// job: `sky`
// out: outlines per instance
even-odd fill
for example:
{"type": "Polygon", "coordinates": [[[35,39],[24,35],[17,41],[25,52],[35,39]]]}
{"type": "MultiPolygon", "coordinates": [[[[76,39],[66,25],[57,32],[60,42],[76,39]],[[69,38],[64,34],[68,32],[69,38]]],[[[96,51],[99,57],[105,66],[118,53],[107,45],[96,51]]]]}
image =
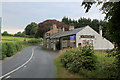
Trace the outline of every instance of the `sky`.
{"type": "Polygon", "coordinates": [[[2,2],[2,8],[0,8],[1,11],[2,9],[2,13],[0,13],[0,16],[2,16],[2,32],[5,31],[9,31],[7,32],[13,34],[19,31],[23,31],[26,26],[32,22],[34,22],[39,23],[44,21],[48,19],[55,19],[61,21],[64,16],[74,19],[78,20],[81,16],[82,17],[93,19],[103,20],[105,15],[103,14],[102,13],[99,9],[100,9],[100,6],[96,7],[96,5],[92,6],[92,7],[88,13],[85,13],[85,10],[82,5],[81,7],[81,2],[56,2],[52,1],[54,2],[2,2]]]}

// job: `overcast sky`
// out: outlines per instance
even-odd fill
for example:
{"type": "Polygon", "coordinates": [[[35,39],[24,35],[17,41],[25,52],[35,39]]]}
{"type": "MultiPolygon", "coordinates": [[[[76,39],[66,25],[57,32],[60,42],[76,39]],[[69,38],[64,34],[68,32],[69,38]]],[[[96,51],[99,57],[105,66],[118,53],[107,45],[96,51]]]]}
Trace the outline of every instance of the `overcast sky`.
{"type": "MultiPolygon", "coordinates": [[[[73,19],[80,19],[78,18],[83,17],[87,18],[103,20],[104,19],[104,15],[102,13],[99,9],[100,9],[100,7],[92,6],[92,7],[88,13],[85,13],[85,11],[83,7],[81,6],[81,2],[3,2],[2,5],[2,17],[3,19],[2,24],[3,22],[2,27],[2,32],[4,31],[8,31],[8,32],[13,34],[14,33],[18,32],[19,31],[23,31],[24,29],[27,25],[28,24],[32,22],[40,23],[41,22],[48,19],[55,19],[61,21],[61,19],[65,16],[66,16],[73,19]]],[[[1,17],[1,12],[0,15],[1,17]]]]}

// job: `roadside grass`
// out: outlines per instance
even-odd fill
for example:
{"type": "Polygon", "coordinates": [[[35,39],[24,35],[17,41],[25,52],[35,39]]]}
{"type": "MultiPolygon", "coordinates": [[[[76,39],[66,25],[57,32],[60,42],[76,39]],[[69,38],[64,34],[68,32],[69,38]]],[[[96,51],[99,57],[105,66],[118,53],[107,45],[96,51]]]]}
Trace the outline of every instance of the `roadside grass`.
{"type": "Polygon", "coordinates": [[[76,74],[68,72],[63,66],[63,65],[60,60],[60,56],[54,59],[54,62],[56,66],[56,78],[82,78],[82,77],[76,74]]]}
{"type": "Polygon", "coordinates": [[[57,70],[56,77],[59,78],[115,78],[117,72],[115,62],[116,62],[116,58],[112,56],[111,57],[107,57],[107,53],[103,52],[101,52],[95,51],[95,55],[97,58],[97,69],[92,71],[89,71],[85,69],[81,69],[81,71],[77,74],[70,72],[65,68],[64,67],[62,62],[61,64],[61,57],[65,52],[66,51],[68,50],[61,50],[60,52],[60,56],[54,59],[56,60],[54,60],[56,67],[56,72],[57,70]]]}

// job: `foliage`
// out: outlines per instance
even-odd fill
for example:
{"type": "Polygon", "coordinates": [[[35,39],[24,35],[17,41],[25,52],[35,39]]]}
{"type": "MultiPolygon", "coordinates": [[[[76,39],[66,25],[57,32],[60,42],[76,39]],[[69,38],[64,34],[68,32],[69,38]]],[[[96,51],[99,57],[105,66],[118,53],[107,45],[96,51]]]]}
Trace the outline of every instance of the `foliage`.
{"type": "MultiPolygon", "coordinates": [[[[78,74],[81,76],[79,77],[86,78],[109,78],[107,79],[112,78],[116,78],[118,76],[117,72],[118,74],[118,69],[115,67],[117,67],[116,64],[116,60],[115,56],[108,57],[108,54],[103,52],[94,51],[94,53],[95,59],[94,59],[96,63],[95,64],[96,68],[93,70],[86,69],[83,67],[79,68],[80,71],[76,74],[78,74]]],[[[77,51],[79,50],[77,49],[71,49],[73,50],[68,50],[66,54],[66,51],[63,55],[61,52],[62,55],[58,57],[60,61],[61,60],[62,61],[62,65],[65,67],[65,63],[64,64],[62,57],[63,59],[64,54],[66,57],[65,62],[66,62],[71,63],[68,65],[72,64],[71,65],[74,63],[70,60],[74,60],[72,59],[75,57],[79,58],[77,56],[72,56],[73,52],[74,54],[78,52],[78,53],[81,53],[77,51]]],[[[79,66],[78,63],[76,63],[72,66],[75,66],[75,65],[79,66]]],[[[76,71],[77,67],[75,67],[73,70],[75,69],[76,72],[77,70],[76,71]]],[[[61,71],[58,72],[64,73],[66,71],[61,72],[61,71]]],[[[80,58],[76,60],[81,60],[80,58]]],[[[70,71],[68,68],[66,68],[66,69],[70,71]]],[[[65,73],[63,76],[66,75],[65,73]]],[[[59,68],[59,66],[56,67],[59,68]]],[[[57,62],[56,64],[58,64],[57,62]]],[[[66,65],[67,67],[67,63],[66,65]]]]}
{"type": "Polygon", "coordinates": [[[6,43],[7,48],[6,46],[7,49],[6,56],[9,57],[13,55],[14,55],[17,50],[16,51],[16,47],[14,43],[10,42],[11,43],[6,43]]]}
{"type": "Polygon", "coordinates": [[[41,38],[39,39],[33,39],[28,41],[28,43],[38,43],[43,41],[43,39],[41,38]]]}
{"type": "Polygon", "coordinates": [[[22,32],[16,32],[18,33],[14,34],[14,37],[25,37],[25,33],[24,32],[20,33],[22,32]]]}
{"type": "Polygon", "coordinates": [[[14,35],[10,34],[6,31],[5,30],[2,34],[2,36],[12,36],[14,35]]]}
{"type": "Polygon", "coordinates": [[[83,67],[83,69],[86,69],[91,71],[96,69],[96,58],[94,54],[94,50],[93,50],[89,47],[85,46],[85,47],[78,49],[79,48],[75,49],[69,50],[65,53],[63,55],[61,60],[65,67],[70,71],[75,73],[79,73],[83,67]]]}
{"type": "Polygon", "coordinates": [[[6,57],[10,57],[14,55],[14,54],[24,48],[24,45],[32,44],[30,45],[41,43],[42,42],[42,38],[38,39],[32,39],[28,41],[14,42],[6,42],[2,43],[2,58],[0,59],[4,59],[6,57]]]}
{"type": "MultiPolygon", "coordinates": [[[[118,55],[116,57],[118,61],[117,64],[117,66],[119,70],[118,69],[119,73],[118,73],[120,76],[120,34],[119,36],[120,32],[120,20],[119,22],[120,16],[120,12],[119,14],[120,8],[120,1],[116,2],[109,0],[111,2],[106,2],[106,0],[104,2],[100,2],[97,0],[98,1],[93,0],[92,1],[94,1],[94,2],[99,4],[102,3],[103,3],[101,10],[102,10],[105,15],[106,13],[105,19],[108,21],[107,26],[107,33],[113,42],[115,42],[115,45],[116,43],[118,48],[117,49],[117,53],[118,55]]],[[[88,11],[94,3],[92,2],[92,3],[93,4],[89,4],[89,2],[85,2],[85,0],[84,0],[82,4],[83,5],[86,7],[83,8],[86,8],[86,12],[88,12],[88,11]],[[87,6],[85,5],[89,5],[87,6]]],[[[118,77],[120,77],[119,75],[118,77]]]]}
{"type": "Polygon", "coordinates": [[[107,49],[106,52],[107,53],[109,54],[107,56],[109,57],[118,55],[117,54],[117,49],[115,48],[113,49],[107,49]]]}
{"type": "Polygon", "coordinates": [[[2,59],[6,58],[7,48],[6,43],[3,43],[2,46],[2,59]]]}
{"type": "Polygon", "coordinates": [[[37,32],[35,36],[36,38],[41,37],[43,38],[43,36],[45,33],[46,32],[50,30],[52,28],[53,24],[56,24],[58,28],[59,27],[64,27],[66,32],[69,28],[69,26],[64,24],[65,23],[55,20],[47,20],[43,22],[38,24],[38,28],[37,32]]]}
{"type": "Polygon", "coordinates": [[[62,22],[63,22],[67,25],[71,26],[71,25],[76,27],[74,28],[79,28],[84,27],[88,25],[92,28],[97,32],[99,33],[99,26],[101,25],[102,26],[103,36],[104,37],[110,40],[110,38],[106,36],[108,36],[106,33],[106,26],[107,22],[103,20],[99,20],[95,19],[91,20],[89,17],[88,19],[83,17],[84,18],[77,19],[79,20],[73,20],[75,19],[71,20],[73,19],[67,17],[63,17],[62,22]]]}
{"type": "Polygon", "coordinates": [[[38,24],[34,22],[32,22],[32,23],[27,25],[25,29],[25,34],[28,35],[35,36],[36,32],[37,32],[38,24]]]}

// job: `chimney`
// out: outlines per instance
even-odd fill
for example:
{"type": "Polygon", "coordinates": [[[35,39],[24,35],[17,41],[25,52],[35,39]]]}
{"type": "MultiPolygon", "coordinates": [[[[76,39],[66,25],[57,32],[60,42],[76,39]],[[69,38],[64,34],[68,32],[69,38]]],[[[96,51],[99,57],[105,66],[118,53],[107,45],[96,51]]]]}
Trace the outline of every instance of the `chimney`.
{"type": "Polygon", "coordinates": [[[69,26],[69,30],[74,30],[74,26],[69,26]]]}
{"type": "Polygon", "coordinates": [[[102,37],[102,26],[99,26],[99,33],[102,37]]]}
{"type": "Polygon", "coordinates": [[[64,26],[62,29],[63,33],[65,30],[64,26]]]}
{"type": "Polygon", "coordinates": [[[53,28],[56,28],[58,26],[55,24],[53,24],[53,28]]]}

